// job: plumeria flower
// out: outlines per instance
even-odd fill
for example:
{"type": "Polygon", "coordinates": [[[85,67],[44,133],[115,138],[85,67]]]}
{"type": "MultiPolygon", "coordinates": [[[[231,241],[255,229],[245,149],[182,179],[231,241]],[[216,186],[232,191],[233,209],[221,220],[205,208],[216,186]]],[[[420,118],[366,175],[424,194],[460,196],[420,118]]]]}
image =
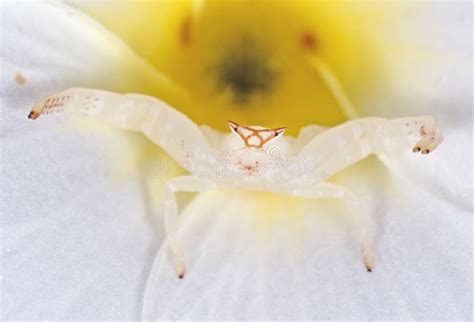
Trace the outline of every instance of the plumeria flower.
{"type": "Polygon", "coordinates": [[[472,152],[471,5],[467,3],[403,2],[279,2],[249,1],[221,2],[124,2],[19,2],[2,4],[1,66],[2,130],[2,209],[2,319],[87,319],[91,320],[182,319],[431,319],[468,320],[472,314],[472,152]],[[369,206],[376,225],[375,247],[376,267],[370,275],[362,269],[344,204],[329,200],[312,201],[265,193],[214,191],[180,198],[180,238],[188,256],[189,270],[184,280],[176,279],[163,239],[160,204],[163,182],[183,171],[165,153],[141,136],[92,123],[28,122],[26,115],[40,98],[73,86],[89,87],[124,93],[133,92],[159,97],[197,122],[223,131],[229,118],[244,124],[264,124],[270,127],[287,126],[287,133],[294,135],[307,124],[331,126],[359,116],[397,117],[433,114],[443,129],[445,140],[434,155],[422,156],[397,152],[388,159],[368,158],[332,177],[331,181],[351,188],[369,206]]]}

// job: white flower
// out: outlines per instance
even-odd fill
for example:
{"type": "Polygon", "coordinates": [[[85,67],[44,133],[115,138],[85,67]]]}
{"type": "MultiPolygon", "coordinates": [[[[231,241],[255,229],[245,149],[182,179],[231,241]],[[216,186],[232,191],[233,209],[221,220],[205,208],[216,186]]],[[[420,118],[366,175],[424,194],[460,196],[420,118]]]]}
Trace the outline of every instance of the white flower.
{"type": "Polygon", "coordinates": [[[340,203],[327,201],[312,202],[273,195],[216,191],[199,195],[189,203],[184,199],[180,233],[189,261],[189,272],[184,280],[176,279],[164,249],[159,248],[163,237],[160,218],[153,201],[163,179],[179,170],[154,176],[153,165],[160,152],[140,136],[109,129],[79,130],[52,122],[33,124],[26,119],[31,105],[43,96],[73,86],[85,86],[123,92],[141,92],[158,96],[180,97],[180,89],[136,54],[118,37],[84,14],[61,3],[8,2],[2,5],[1,84],[2,113],[1,134],[2,319],[101,319],[118,320],[146,318],[195,319],[469,319],[471,314],[472,224],[472,83],[469,67],[472,63],[470,4],[426,3],[413,12],[408,3],[400,21],[383,24],[372,34],[389,43],[381,55],[398,68],[391,70],[389,82],[356,100],[365,104],[358,112],[365,115],[399,116],[433,114],[443,129],[445,141],[436,152],[425,159],[407,153],[385,162],[370,158],[337,175],[333,181],[350,187],[371,204],[377,226],[375,271],[370,275],[362,269],[345,210],[340,203]]]}

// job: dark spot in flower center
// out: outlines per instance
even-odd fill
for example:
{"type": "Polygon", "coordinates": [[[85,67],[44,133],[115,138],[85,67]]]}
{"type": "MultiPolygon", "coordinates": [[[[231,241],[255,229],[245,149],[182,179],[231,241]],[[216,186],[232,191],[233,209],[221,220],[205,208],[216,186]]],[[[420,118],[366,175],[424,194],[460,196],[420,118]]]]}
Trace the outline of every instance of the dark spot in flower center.
{"type": "Polygon", "coordinates": [[[244,103],[250,100],[252,95],[265,92],[270,89],[275,77],[275,74],[268,65],[268,55],[246,38],[239,43],[236,48],[231,48],[222,56],[221,60],[217,66],[217,90],[230,90],[236,103],[244,103]]]}

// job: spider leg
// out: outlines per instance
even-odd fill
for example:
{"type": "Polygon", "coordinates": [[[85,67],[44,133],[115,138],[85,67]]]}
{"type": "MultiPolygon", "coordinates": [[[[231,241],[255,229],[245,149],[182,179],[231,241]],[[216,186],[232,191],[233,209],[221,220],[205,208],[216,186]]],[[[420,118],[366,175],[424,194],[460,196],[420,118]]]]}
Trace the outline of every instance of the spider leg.
{"type": "Polygon", "coordinates": [[[106,91],[83,88],[71,88],[62,92],[51,95],[34,105],[28,117],[34,120],[43,115],[58,112],[63,112],[74,115],[93,118],[123,129],[141,132],[152,141],[161,147],[182,166],[188,170],[189,165],[196,159],[204,160],[213,159],[212,154],[207,141],[204,135],[195,123],[182,113],[176,110],[163,101],[149,96],[137,94],[119,94],[106,91]]]}
{"type": "Polygon", "coordinates": [[[420,117],[410,117],[395,119],[389,121],[390,125],[387,130],[386,135],[395,138],[402,136],[413,138],[419,138],[413,148],[414,153],[421,151],[422,154],[427,154],[433,151],[444,140],[440,129],[437,126],[432,116],[422,116],[420,117]]]}
{"type": "Polygon", "coordinates": [[[192,176],[181,176],[172,179],[167,182],[165,190],[163,205],[164,227],[165,227],[166,239],[170,250],[173,256],[175,264],[176,273],[179,278],[183,278],[185,273],[185,264],[184,255],[176,237],[176,231],[178,224],[178,211],[175,193],[178,192],[202,192],[210,190],[216,187],[215,183],[192,176]]]}
{"type": "Polygon", "coordinates": [[[289,191],[290,194],[301,197],[308,198],[336,198],[344,200],[350,215],[357,239],[360,244],[364,267],[371,273],[374,265],[373,246],[373,223],[369,212],[364,210],[363,204],[352,191],[344,187],[331,183],[323,182],[314,187],[304,188],[300,188],[289,191]]]}
{"type": "Polygon", "coordinates": [[[379,118],[362,118],[349,121],[333,128],[328,129],[310,140],[299,152],[298,157],[307,159],[316,158],[322,178],[326,178],[359,161],[371,154],[382,155],[393,152],[395,148],[415,152],[421,151],[422,154],[431,153],[442,141],[442,135],[440,129],[436,125],[432,117],[426,116],[410,117],[390,120],[379,118]],[[395,143],[402,143],[396,147],[395,143]]]}

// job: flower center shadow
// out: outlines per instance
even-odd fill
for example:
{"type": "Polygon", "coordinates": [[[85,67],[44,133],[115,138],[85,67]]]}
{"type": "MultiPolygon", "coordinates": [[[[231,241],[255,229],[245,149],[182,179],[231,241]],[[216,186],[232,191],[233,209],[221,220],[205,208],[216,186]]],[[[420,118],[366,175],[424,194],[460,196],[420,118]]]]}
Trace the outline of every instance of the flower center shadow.
{"type": "Polygon", "coordinates": [[[220,91],[230,90],[235,103],[247,103],[253,95],[269,91],[276,77],[276,73],[268,65],[268,58],[269,54],[259,48],[247,37],[242,39],[236,46],[224,52],[218,64],[213,68],[216,74],[216,89],[220,91]]]}

